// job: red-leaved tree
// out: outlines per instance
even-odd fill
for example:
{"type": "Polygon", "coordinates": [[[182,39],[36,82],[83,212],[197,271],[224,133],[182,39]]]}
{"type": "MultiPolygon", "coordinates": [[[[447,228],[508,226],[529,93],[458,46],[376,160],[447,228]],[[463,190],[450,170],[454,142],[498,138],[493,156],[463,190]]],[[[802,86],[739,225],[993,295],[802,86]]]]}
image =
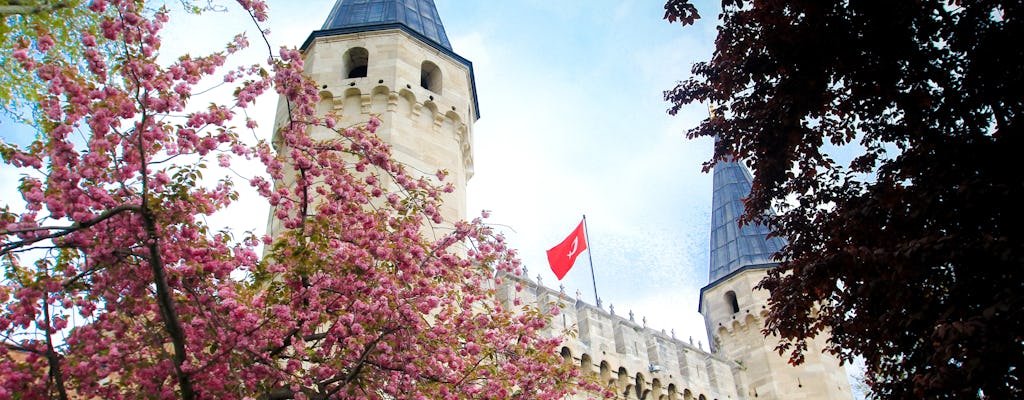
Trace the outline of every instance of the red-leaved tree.
{"type": "MultiPolygon", "coordinates": [[[[790,241],[779,253],[780,262],[759,285],[770,292],[770,311],[763,333],[781,337],[777,350],[799,364],[809,339],[821,334],[828,336],[828,350],[844,361],[863,358],[873,397],[888,399],[1004,399],[1024,397],[1024,233],[1020,226],[1024,193],[1018,160],[1024,147],[1021,131],[1024,121],[1024,4],[1019,1],[992,0],[868,1],[803,0],[722,0],[716,50],[710,60],[693,65],[693,76],[665,93],[673,114],[687,103],[706,102],[717,105],[716,114],[688,132],[688,137],[716,136],[715,161],[734,155],[755,170],[753,185],[746,203],[746,221],[762,220],[790,241]],[[853,151],[852,161],[842,163],[830,145],[853,151]],[[781,210],[777,216],[761,217],[773,205],[781,210]]],[[[666,18],[687,25],[700,16],[690,0],[666,0],[666,18]]]]}
{"type": "MultiPolygon", "coordinates": [[[[331,116],[316,116],[317,88],[303,75],[301,53],[284,47],[263,65],[227,68],[227,59],[249,43],[240,35],[222,52],[199,57],[183,56],[166,66],[157,62],[167,9],[153,10],[140,0],[94,0],[86,6],[97,24],[70,37],[83,57],[67,57],[42,24],[4,50],[42,91],[35,94],[37,139],[25,147],[1,142],[5,180],[19,173],[22,204],[6,198],[0,212],[0,258],[5,272],[0,289],[0,399],[136,398],[385,399],[558,399],[580,386],[593,388],[556,354],[561,341],[540,335],[549,313],[526,307],[508,307],[493,295],[501,274],[517,272],[515,253],[477,219],[471,222],[443,221],[439,213],[441,196],[452,187],[443,183],[444,173],[422,178],[408,174],[374,133],[379,119],[357,127],[336,127],[331,116]],[[213,179],[207,162],[227,167],[240,157],[261,162],[266,173],[247,180],[270,204],[283,231],[272,238],[212,230],[205,218],[233,203],[238,196],[229,177],[213,179]],[[249,144],[235,124],[258,97],[277,93],[290,111],[290,120],[274,132],[276,149],[267,140],[249,144]],[[195,111],[187,103],[205,81],[236,85],[233,99],[195,111]],[[336,131],[335,140],[316,140],[309,134],[314,127],[336,131]]],[[[238,1],[261,32],[268,14],[264,3],[253,0],[238,1]]]]}

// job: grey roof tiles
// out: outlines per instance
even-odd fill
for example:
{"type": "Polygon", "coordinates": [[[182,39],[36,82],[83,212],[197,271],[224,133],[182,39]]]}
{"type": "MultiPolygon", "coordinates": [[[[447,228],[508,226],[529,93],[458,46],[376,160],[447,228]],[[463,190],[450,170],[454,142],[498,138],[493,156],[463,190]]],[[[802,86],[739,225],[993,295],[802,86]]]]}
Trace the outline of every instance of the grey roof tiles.
{"type": "Polygon", "coordinates": [[[778,237],[767,238],[770,231],[768,227],[761,225],[748,224],[742,227],[738,226],[738,219],[744,212],[743,199],[749,195],[751,189],[752,177],[749,171],[742,165],[734,161],[723,161],[716,164],[713,174],[712,222],[711,241],[711,260],[709,274],[710,281],[714,282],[744,267],[769,264],[775,264],[772,257],[786,242],[778,237]]]}
{"type": "Polygon", "coordinates": [[[452,49],[433,0],[338,0],[326,20],[321,30],[325,31],[358,29],[365,30],[371,30],[376,27],[383,27],[398,24],[413,32],[423,36],[435,45],[451,51],[452,49]]]}

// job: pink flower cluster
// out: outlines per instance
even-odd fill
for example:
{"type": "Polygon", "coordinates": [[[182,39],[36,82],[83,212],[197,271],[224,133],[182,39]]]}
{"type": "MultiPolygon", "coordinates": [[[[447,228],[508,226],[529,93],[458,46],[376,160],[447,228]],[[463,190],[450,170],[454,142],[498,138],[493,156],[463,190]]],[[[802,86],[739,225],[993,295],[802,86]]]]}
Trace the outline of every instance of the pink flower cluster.
{"type": "MultiPolygon", "coordinates": [[[[3,159],[13,167],[31,170],[20,186],[25,212],[0,211],[0,261],[10,273],[0,286],[0,328],[6,344],[0,347],[0,399],[96,398],[225,399],[272,398],[561,399],[583,379],[557,355],[560,340],[543,335],[549,313],[499,302],[492,291],[497,273],[517,273],[520,264],[513,251],[481,221],[444,221],[440,195],[455,190],[443,171],[432,177],[415,177],[391,158],[389,146],[374,133],[382,123],[376,116],[362,126],[340,129],[331,116],[317,116],[318,87],[303,74],[301,52],[285,48],[269,59],[270,67],[243,67],[224,73],[225,83],[239,82],[233,104],[214,104],[179,121],[169,116],[185,113],[196,83],[222,70],[228,56],[249,45],[244,36],[237,36],[223,52],[201,57],[183,56],[167,67],[154,63],[168,14],[130,0],[94,0],[88,4],[97,19],[98,35],[81,34],[87,57],[76,66],[41,56],[56,44],[44,31],[33,46],[22,44],[11,53],[25,71],[48,83],[37,104],[47,118],[45,136],[27,148],[3,145],[3,159]],[[211,154],[226,168],[235,154],[261,161],[267,175],[249,181],[270,204],[281,228],[272,238],[212,230],[205,218],[231,204],[237,196],[229,180],[203,180],[206,156],[211,154]],[[274,133],[274,143],[245,144],[232,127],[236,109],[248,106],[264,93],[278,93],[288,104],[290,119],[274,133]],[[314,125],[338,132],[335,140],[314,140],[308,133],[314,125]],[[99,49],[111,44],[120,49],[115,60],[99,49]]],[[[263,1],[239,0],[256,24],[268,18],[263,1]]]]}

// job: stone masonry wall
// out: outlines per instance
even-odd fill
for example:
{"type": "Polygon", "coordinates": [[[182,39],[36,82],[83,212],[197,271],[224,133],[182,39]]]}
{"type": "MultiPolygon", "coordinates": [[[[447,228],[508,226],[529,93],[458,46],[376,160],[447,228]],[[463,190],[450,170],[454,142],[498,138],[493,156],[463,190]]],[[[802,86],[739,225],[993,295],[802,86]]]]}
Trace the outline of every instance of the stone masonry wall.
{"type": "MultiPolygon", "coordinates": [[[[502,275],[502,283],[496,289],[497,295],[506,307],[514,307],[516,298],[523,305],[535,306],[543,312],[551,313],[553,306],[559,311],[554,315],[546,334],[562,336],[564,340],[562,354],[567,360],[581,366],[584,373],[597,375],[600,381],[624,399],[679,400],[746,399],[737,390],[737,375],[741,372],[737,364],[663,332],[644,327],[627,317],[620,316],[521,277],[502,275]],[[523,290],[516,292],[515,285],[521,286],[523,290]]],[[[587,398],[587,394],[580,394],[578,398],[587,398]]]]}

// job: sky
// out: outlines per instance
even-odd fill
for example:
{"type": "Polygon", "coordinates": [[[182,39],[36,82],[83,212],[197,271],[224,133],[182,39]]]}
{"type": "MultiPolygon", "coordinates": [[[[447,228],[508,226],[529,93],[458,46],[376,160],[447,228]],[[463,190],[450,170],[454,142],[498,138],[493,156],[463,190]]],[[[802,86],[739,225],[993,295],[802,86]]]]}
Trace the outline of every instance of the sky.
{"type": "MultiPolygon", "coordinates": [[[[709,115],[705,104],[684,107],[677,116],[668,116],[662,93],[688,77],[693,63],[708,60],[713,53],[719,3],[707,0],[694,1],[703,18],[687,28],[662,20],[664,0],[554,0],[434,0],[454,51],[473,63],[481,117],[473,126],[475,174],[468,184],[469,218],[489,209],[489,223],[501,231],[518,250],[530,278],[556,290],[561,283],[570,295],[580,292],[584,302],[595,303],[587,253],[578,258],[575,266],[560,283],[547,266],[545,251],[565,238],[586,214],[593,273],[605,311],[612,305],[619,316],[633,311],[637,322],[675,334],[678,339],[707,342],[703,319],[697,310],[700,288],[708,283],[712,175],[701,172],[701,164],[712,157],[711,139],[686,140],[684,133],[709,115]]],[[[266,48],[256,41],[255,27],[231,0],[214,0],[228,8],[227,13],[183,16],[178,1],[167,1],[174,14],[166,29],[162,55],[168,62],[183,53],[201,54],[221,50],[236,32],[248,31],[255,48],[242,56],[253,62],[266,59],[266,48]]],[[[323,23],[336,0],[269,0],[271,46],[298,46],[323,23]]],[[[266,223],[267,205],[241,185],[241,202],[209,219],[211,226],[263,233],[266,223]]],[[[277,96],[265,96],[249,114],[259,121],[257,136],[269,140],[277,96]]],[[[24,144],[32,134],[0,115],[0,140],[24,144]]],[[[0,164],[0,200],[15,198],[18,173],[0,164]]],[[[230,101],[230,93],[210,91],[218,101],[230,101]]],[[[194,98],[200,108],[210,99],[194,98]]]]}
{"type": "MultiPolygon", "coordinates": [[[[703,319],[697,311],[700,288],[708,282],[711,176],[701,172],[701,164],[712,156],[711,140],[687,140],[684,133],[708,116],[705,105],[691,105],[673,118],[661,94],[688,76],[693,63],[711,58],[718,5],[707,1],[695,1],[704,18],[688,28],[662,20],[664,1],[552,0],[520,0],[490,1],[434,0],[454,51],[473,62],[481,118],[473,125],[475,173],[468,186],[469,218],[489,209],[489,222],[503,232],[518,251],[531,278],[556,289],[562,284],[570,295],[580,291],[585,302],[595,303],[587,254],[583,255],[560,283],[547,266],[545,251],[564,239],[586,214],[590,252],[597,289],[606,310],[612,305],[619,316],[633,311],[639,324],[646,318],[649,327],[707,343],[703,319]]],[[[218,50],[238,31],[247,30],[255,40],[254,27],[232,2],[223,1],[229,11],[194,17],[174,14],[165,33],[163,57],[218,50]]],[[[323,23],[335,0],[271,0],[270,5],[269,38],[273,46],[298,46],[323,23]]],[[[211,224],[262,232],[266,222],[252,215],[267,215],[265,204],[243,192],[241,203],[211,219],[211,224]]],[[[269,139],[276,97],[267,97],[251,113],[260,123],[258,134],[269,139]]],[[[0,168],[0,197],[10,198],[19,177],[7,167],[0,168]]],[[[10,142],[24,141],[25,133],[5,119],[0,121],[0,138],[10,142]]],[[[266,57],[265,51],[249,57],[266,57]]]]}
{"type": "Polygon", "coordinates": [[[663,20],[663,1],[552,1],[530,0],[491,2],[435,1],[454,50],[474,63],[481,116],[474,128],[476,174],[469,184],[469,210],[491,209],[491,223],[503,225],[513,247],[517,247],[532,279],[539,275],[545,285],[557,289],[563,283],[570,294],[580,291],[585,302],[594,303],[589,259],[583,254],[561,283],[548,267],[545,251],[564,239],[586,214],[591,258],[597,290],[607,311],[610,304],[620,316],[632,310],[638,323],[646,318],[649,327],[707,343],[703,319],[697,311],[700,289],[708,280],[711,196],[711,176],[701,172],[701,164],[712,156],[711,140],[686,140],[684,133],[707,116],[706,106],[691,106],[675,117],[667,115],[662,93],[689,76],[692,63],[711,58],[717,12],[709,2],[697,2],[704,17],[697,25],[684,28],[663,20]]]}

